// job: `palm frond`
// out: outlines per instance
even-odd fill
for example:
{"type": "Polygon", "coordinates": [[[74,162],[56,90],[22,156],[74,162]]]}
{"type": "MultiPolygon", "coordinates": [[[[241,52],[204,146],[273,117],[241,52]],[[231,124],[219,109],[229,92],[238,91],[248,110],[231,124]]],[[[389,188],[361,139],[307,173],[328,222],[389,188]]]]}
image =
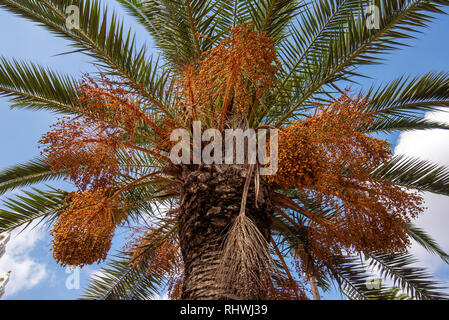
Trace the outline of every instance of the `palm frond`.
{"type": "Polygon", "coordinates": [[[38,110],[44,109],[59,113],[72,113],[76,112],[76,92],[77,82],[71,77],[57,73],[47,68],[30,63],[20,62],[16,60],[8,60],[4,57],[0,57],[0,95],[5,96],[10,98],[12,102],[12,107],[27,108],[27,109],[38,110]]]}
{"type": "Polygon", "coordinates": [[[376,287],[370,286],[373,276],[367,272],[366,266],[364,264],[359,258],[353,257],[335,257],[336,263],[328,267],[335,283],[336,283],[338,289],[349,298],[359,300],[380,299],[385,298],[387,289],[383,286],[376,287]]]}
{"type": "Polygon", "coordinates": [[[247,0],[223,0],[217,2],[217,10],[216,21],[215,25],[216,31],[218,35],[224,35],[228,33],[229,29],[239,25],[245,24],[250,22],[251,16],[249,12],[249,8],[247,4],[247,0]]]}
{"type": "Polygon", "coordinates": [[[438,244],[433,238],[422,229],[412,224],[408,224],[408,234],[419,244],[426,249],[430,253],[438,255],[444,262],[449,264],[449,256],[438,244]]]}
{"type": "Polygon", "coordinates": [[[217,13],[215,9],[218,1],[194,0],[118,0],[127,10],[132,15],[145,27],[154,38],[156,46],[161,50],[164,57],[168,62],[176,66],[182,66],[200,57],[201,53],[211,47],[215,34],[213,21],[217,13]]]}
{"type": "Polygon", "coordinates": [[[265,0],[261,1],[246,1],[247,10],[251,17],[251,21],[257,30],[266,31],[268,36],[275,40],[275,43],[279,43],[288,33],[287,29],[294,17],[300,14],[302,8],[305,4],[301,1],[295,0],[265,0]]]}
{"type": "Polygon", "coordinates": [[[10,231],[18,227],[27,227],[31,222],[36,221],[40,222],[45,221],[50,222],[57,218],[59,214],[67,205],[64,201],[67,193],[55,189],[51,189],[47,191],[43,191],[33,188],[33,191],[23,191],[23,195],[12,196],[3,201],[2,206],[6,209],[0,209],[0,232],[10,231]]]}
{"type": "Polygon", "coordinates": [[[141,186],[128,190],[122,194],[121,198],[123,202],[127,204],[126,208],[127,212],[124,222],[130,223],[135,222],[150,221],[163,214],[173,206],[169,199],[160,198],[164,195],[158,190],[162,187],[159,185],[153,185],[149,185],[141,186]]]}
{"type": "MultiPolygon", "coordinates": [[[[435,14],[445,12],[440,9],[449,4],[447,0],[426,1],[422,0],[404,0],[392,1],[388,0],[362,1],[346,1],[342,0],[337,3],[343,6],[346,2],[349,9],[332,26],[320,43],[320,50],[311,50],[303,56],[303,50],[298,48],[309,48],[303,44],[308,42],[303,39],[306,30],[293,29],[293,35],[286,40],[286,52],[289,60],[291,56],[296,57],[289,61],[285,61],[284,64],[291,67],[285,70],[281,88],[290,95],[294,90],[295,102],[286,108],[283,108],[276,123],[281,124],[301,110],[314,107],[314,103],[319,102],[326,99],[330,92],[342,92],[339,86],[342,82],[353,81],[356,76],[364,76],[355,69],[360,66],[380,63],[382,55],[405,45],[404,40],[412,38],[431,22],[435,14]],[[369,29],[366,24],[365,9],[368,4],[373,4],[380,8],[381,18],[379,29],[369,29]],[[302,57],[301,63],[297,61],[302,57]]],[[[318,2],[323,7],[322,11],[327,12],[324,8],[335,1],[323,1],[318,2]]],[[[311,18],[316,19],[317,12],[311,18]]],[[[324,20],[330,23],[335,20],[324,20]]],[[[333,17],[333,13],[326,15],[333,17]]],[[[297,22],[300,26],[303,21],[297,22]]],[[[313,21],[312,25],[318,24],[313,21]]]]}
{"type": "Polygon", "coordinates": [[[304,65],[309,60],[315,55],[323,54],[328,51],[329,42],[342,25],[346,23],[349,16],[354,14],[362,6],[368,1],[340,0],[320,0],[308,4],[307,10],[304,10],[295,24],[290,27],[290,37],[283,42],[280,47],[280,58],[284,67],[282,71],[280,89],[293,77],[302,72],[306,72],[304,65]]]}
{"type": "Polygon", "coordinates": [[[98,274],[90,279],[90,283],[80,299],[87,300],[148,300],[158,293],[163,284],[163,276],[159,274],[153,274],[149,275],[143,270],[138,270],[132,266],[129,256],[123,253],[120,253],[107,263],[105,267],[100,270],[98,274]]]}
{"type": "Polygon", "coordinates": [[[421,76],[411,77],[401,77],[383,86],[380,86],[376,89],[372,88],[366,95],[370,102],[370,111],[379,116],[394,116],[400,118],[415,114],[418,112],[433,111],[439,108],[445,108],[449,107],[449,72],[431,72],[421,76]]]}
{"type": "Polygon", "coordinates": [[[45,182],[51,180],[62,179],[65,175],[64,171],[57,172],[51,171],[51,166],[43,161],[43,160],[39,158],[34,160],[13,166],[0,171],[0,195],[18,188],[28,186],[37,183],[45,182]]]}
{"type": "Polygon", "coordinates": [[[369,255],[370,259],[369,264],[371,267],[378,268],[382,278],[393,280],[393,286],[399,287],[409,295],[412,299],[428,300],[448,299],[448,295],[442,291],[447,288],[442,287],[440,282],[432,280],[432,276],[423,268],[411,266],[417,261],[409,254],[403,254],[391,255],[379,253],[373,253],[369,255]]]}
{"type": "Polygon", "coordinates": [[[396,156],[391,160],[378,168],[373,173],[374,177],[388,180],[398,185],[414,188],[424,191],[428,191],[436,194],[449,195],[449,169],[444,166],[438,165],[426,160],[421,160],[416,158],[412,158],[404,156],[396,156]]]}
{"type": "Polygon", "coordinates": [[[58,1],[52,0],[0,0],[0,7],[41,25],[57,35],[69,40],[76,51],[80,51],[94,58],[97,65],[110,75],[118,76],[128,82],[129,87],[141,93],[161,111],[170,114],[163,102],[165,97],[164,90],[168,75],[158,73],[158,63],[148,58],[145,46],[139,49],[136,43],[134,34],[130,30],[126,31],[123,22],[120,21],[115,13],[110,14],[101,4],[98,0],[89,1],[85,0],[58,1]],[[78,27],[71,28],[66,22],[66,9],[72,5],[77,6],[80,10],[80,22],[78,27]]]}
{"type": "Polygon", "coordinates": [[[371,132],[390,133],[396,131],[408,131],[419,130],[442,129],[446,130],[449,129],[449,125],[448,124],[430,120],[425,119],[419,116],[402,116],[380,115],[382,116],[374,117],[376,122],[367,129],[371,132]]]}

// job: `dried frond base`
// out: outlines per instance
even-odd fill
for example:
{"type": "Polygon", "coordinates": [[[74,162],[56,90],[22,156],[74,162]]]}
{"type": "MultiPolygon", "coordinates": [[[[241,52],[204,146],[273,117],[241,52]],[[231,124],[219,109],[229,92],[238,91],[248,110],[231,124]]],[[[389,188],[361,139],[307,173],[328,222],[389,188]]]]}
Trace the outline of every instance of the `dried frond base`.
{"type": "Polygon", "coordinates": [[[227,292],[233,292],[236,296],[231,298],[246,299],[253,299],[258,296],[260,292],[267,291],[270,285],[270,273],[276,269],[269,252],[269,245],[265,238],[251,219],[244,215],[238,215],[235,220],[232,227],[226,237],[223,249],[223,256],[217,274],[217,286],[223,286],[227,292]]]}

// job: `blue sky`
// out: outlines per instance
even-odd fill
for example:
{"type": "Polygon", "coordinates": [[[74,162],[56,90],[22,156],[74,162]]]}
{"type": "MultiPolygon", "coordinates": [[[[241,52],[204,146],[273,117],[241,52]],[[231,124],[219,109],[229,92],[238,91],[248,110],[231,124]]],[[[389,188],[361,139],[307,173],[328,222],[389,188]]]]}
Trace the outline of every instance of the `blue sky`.
{"type": "MultiPolygon", "coordinates": [[[[66,288],[67,272],[53,261],[50,250],[50,237],[47,230],[37,228],[18,235],[14,234],[4,257],[0,259],[0,273],[9,269],[13,270],[13,275],[7,287],[6,299],[71,299],[79,296],[90,275],[100,268],[96,264],[80,271],[80,290],[66,288]]],[[[61,72],[80,76],[84,73],[95,71],[86,56],[78,54],[55,56],[68,50],[67,41],[53,36],[46,30],[0,9],[0,56],[32,61],[61,72]]],[[[404,74],[416,75],[430,71],[449,71],[449,16],[442,16],[416,40],[407,41],[413,46],[387,56],[385,65],[364,67],[363,71],[373,79],[361,80],[361,86],[367,89],[374,83],[386,82],[404,74]]],[[[34,112],[22,110],[10,110],[7,98],[0,98],[0,169],[31,159],[39,155],[38,145],[37,141],[55,119],[54,115],[44,112],[34,112]]],[[[390,140],[396,148],[396,152],[424,157],[449,166],[449,134],[440,130],[395,136],[390,140]]],[[[449,213],[445,213],[449,205],[449,200],[440,196],[426,195],[428,209],[419,223],[430,231],[446,250],[449,251],[449,237],[445,231],[449,222],[449,213]]],[[[419,248],[413,247],[412,251],[443,281],[449,281],[449,266],[445,265],[419,248]]],[[[449,123],[449,118],[441,113],[427,115],[449,123]]],[[[137,27],[137,32],[143,36],[144,29],[137,27]]],[[[124,230],[119,236],[119,240],[127,236],[124,230]]],[[[115,3],[111,0],[107,0],[106,3],[115,3]]],[[[331,299],[339,296],[329,295],[331,299]]],[[[130,17],[125,21],[133,21],[130,17]]]]}

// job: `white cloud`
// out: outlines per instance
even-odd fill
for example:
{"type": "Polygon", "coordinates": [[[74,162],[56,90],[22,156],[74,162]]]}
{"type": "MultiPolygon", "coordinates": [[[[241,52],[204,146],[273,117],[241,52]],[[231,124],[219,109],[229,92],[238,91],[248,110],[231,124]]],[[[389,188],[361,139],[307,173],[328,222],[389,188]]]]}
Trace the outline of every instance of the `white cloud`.
{"type": "MultiPolygon", "coordinates": [[[[402,154],[428,160],[431,160],[440,164],[449,165],[449,130],[439,129],[435,129],[433,130],[422,130],[405,132],[401,134],[395,149],[395,154],[402,154]]],[[[433,112],[428,112],[425,117],[425,119],[449,124],[449,112],[437,111],[433,112]]]]}
{"type": "MultiPolygon", "coordinates": [[[[449,252],[449,235],[447,231],[449,224],[449,197],[447,196],[426,193],[424,197],[427,209],[415,222],[415,224],[426,231],[442,248],[445,252],[449,252]]],[[[430,271],[435,272],[444,267],[448,271],[448,267],[437,255],[429,254],[426,249],[419,245],[414,243],[412,247],[411,252],[417,256],[420,260],[421,264],[426,266],[430,271]]]]}
{"type": "Polygon", "coordinates": [[[48,274],[48,272],[45,264],[40,263],[30,255],[36,244],[44,238],[44,234],[42,230],[31,226],[20,233],[13,232],[10,240],[6,246],[6,253],[0,260],[0,274],[4,273],[10,270],[12,271],[10,279],[6,287],[6,292],[3,298],[8,298],[12,297],[19,292],[23,290],[29,290],[38,284],[46,278],[48,274]]]}
{"type": "MultiPolygon", "coordinates": [[[[432,161],[441,165],[449,166],[449,130],[436,129],[434,130],[424,130],[405,132],[401,134],[395,149],[395,154],[405,155],[432,161]]],[[[416,225],[422,228],[434,238],[446,252],[449,252],[449,234],[447,231],[449,224],[449,197],[428,193],[424,194],[427,209],[415,222],[416,225]]],[[[412,247],[411,251],[420,259],[420,264],[425,266],[434,272],[440,270],[441,272],[443,267],[448,268],[440,258],[435,255],[431,255],[423,248],[415,243],[412,247]]],[[[426,119],[445,123],[449,123],[449,112],[437,111],[425,114],[426,119]]]]}

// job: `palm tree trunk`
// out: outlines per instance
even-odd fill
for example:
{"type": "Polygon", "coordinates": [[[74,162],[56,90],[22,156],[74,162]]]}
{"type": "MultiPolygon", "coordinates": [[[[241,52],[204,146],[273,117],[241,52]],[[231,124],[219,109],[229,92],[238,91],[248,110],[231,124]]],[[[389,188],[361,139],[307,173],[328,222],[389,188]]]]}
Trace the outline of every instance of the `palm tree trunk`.
{"type": "MultiPolygon", "coordinates": [[[[202,165],[193,170],[183,169],[183,188],[181,192],[181,209],[179,225],[180,244],[185,266],[182,299],[204,300],[209,299],[238,299],[243,296],[247,299],[262,299],[265,289],[261,286],[262,280],[244,286],[252,289],[249,297],[247,292],[243,295],[239,287],[222,288],[217,281],[217,269],[221,264],[223,239],[234,219],[239,213],[243,190],[248,170],[246,166],[230,165],[202,165]]],[[[255,224],[263,236],[269,241],[270,237],[272,207],[270,202],[268,186],[261,179],[260,188],[256,205],[254,184],[252,183],[249,190],[246,208],[246,214],[255,224]]]]}

